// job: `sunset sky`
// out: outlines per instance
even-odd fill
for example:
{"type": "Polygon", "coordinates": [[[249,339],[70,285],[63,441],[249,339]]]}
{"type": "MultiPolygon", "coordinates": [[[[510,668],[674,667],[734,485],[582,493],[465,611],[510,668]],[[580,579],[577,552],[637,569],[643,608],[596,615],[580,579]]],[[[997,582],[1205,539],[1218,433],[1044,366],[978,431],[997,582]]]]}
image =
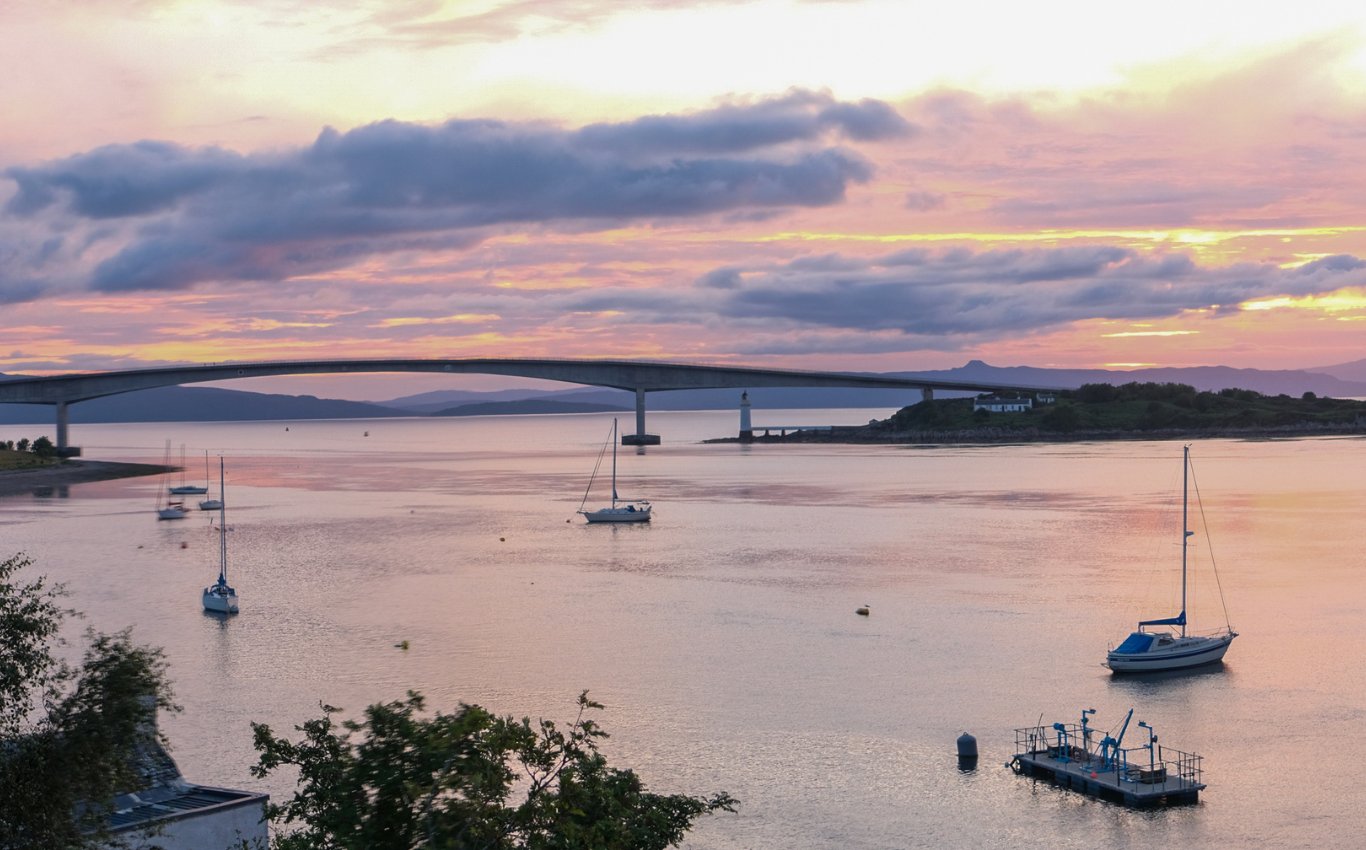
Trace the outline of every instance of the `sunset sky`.
{"type": "MultiPolygon", "coordinates": [[[[68,4],[18,0],[0,6],[0,373],[40,374],[224,361],[350,357],[606,357],[839,370],[938,370],[978,358],[997,365],[1127,368],[1144,365],[1303,368],[1366,358],[1366,5],[1359,2],[935,3],[871,0],[612,3],[601,0],[446,2],[172,2],[121,0],[68,4]]],[[[508,385],[415,376],[403,379],[272,379],[240,388],[380,399],[427,389],[508,385]]]]}

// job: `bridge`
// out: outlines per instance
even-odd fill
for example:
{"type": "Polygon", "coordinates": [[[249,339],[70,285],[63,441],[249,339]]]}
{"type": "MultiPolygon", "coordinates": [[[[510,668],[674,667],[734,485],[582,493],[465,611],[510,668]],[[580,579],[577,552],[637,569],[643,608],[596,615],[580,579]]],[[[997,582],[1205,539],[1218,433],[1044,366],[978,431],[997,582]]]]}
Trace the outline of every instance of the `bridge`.
{"type": "Polygon", "coordinates": [[[166,386],[285,375],[412,372],[450,374],[492,374],[612,388],[635,393],[636,431],[622,436],[623,445],[658,445],[660,437],[645,432],[646,393],[674,390],[767,387],[840,387],[920,390],[922,399],[932,398],[934,390],[980,392],[1015,391],[1058,391],[1058,387],[1032,387],[968,381],[946,381],[857,373],[807,371],[640,361],[560,359],[465,358],[457,359],[368,359],[289,361],[217,364],[18,378],[0,381],[0,403],[46,404],[55,406],[57,450],[65,456],[79,455],[80,449],[68,445],[69,405],[105,396],[166,386]]]}

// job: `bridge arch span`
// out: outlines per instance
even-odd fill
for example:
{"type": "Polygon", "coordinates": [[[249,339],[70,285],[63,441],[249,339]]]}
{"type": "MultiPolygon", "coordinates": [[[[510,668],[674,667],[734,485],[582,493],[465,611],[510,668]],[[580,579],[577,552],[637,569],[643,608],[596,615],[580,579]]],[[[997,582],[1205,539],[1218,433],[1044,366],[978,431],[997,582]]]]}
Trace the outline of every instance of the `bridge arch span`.
{"type": "Polygon", "coordinates": [[[50,404],[56,406],[57,446],[65,454],[79,454],[68,445],[68,405],[120,393],[168,386],[281,375],[407,372],[454,374],[491,374],[612,388],[636,393],[636,432],[622,436],[626,444],[656,444],[659,438],[645,431],[645,395],[650,392],[692,389],[771,387],[847,387],[920,390],[927,398],[936,390],[982,391],[1051,389],[976,382],[955,382],[860,373],[808,371],[642,361],[581,359],[460,358],[452,359],[366,359],[286,361],[213,364],[0,380],[0,403],[50,404]]]}

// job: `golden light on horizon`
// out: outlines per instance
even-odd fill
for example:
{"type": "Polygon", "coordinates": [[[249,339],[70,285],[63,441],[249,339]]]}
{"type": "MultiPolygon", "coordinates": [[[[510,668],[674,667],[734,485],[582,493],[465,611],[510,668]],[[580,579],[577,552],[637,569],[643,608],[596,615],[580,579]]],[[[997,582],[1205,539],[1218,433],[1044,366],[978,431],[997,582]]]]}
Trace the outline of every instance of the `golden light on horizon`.
{"type": "Polygon", "coordinates": [[[441,317],[400,317],[384,319],[368,326],[375,328],[384,328],[425,325],[473,324],[499,320],[500,315],[492,313],[484,314],[458,314],[441,317]]]}
{"type": "Polygon", "coordinates": [[[1251,300],[1238,305],[1241,310],[1253,312],[1292,309],[1292,310],[1315,311],[1331,314],[1345,312],[1366,311],[1366,290],[1346,289],[1324,295],[1314,295],[1298,297],[1284,296],[1251,300]]]}
{"type": "Polygon", "coordinates": [[[1163,331],[1130,331],[1101,334],[1102,338],[1156,337],[1168,337],[1194,335],[1199,333],[1199,331],[1189,330],[1167,330],[1163,331]]]}

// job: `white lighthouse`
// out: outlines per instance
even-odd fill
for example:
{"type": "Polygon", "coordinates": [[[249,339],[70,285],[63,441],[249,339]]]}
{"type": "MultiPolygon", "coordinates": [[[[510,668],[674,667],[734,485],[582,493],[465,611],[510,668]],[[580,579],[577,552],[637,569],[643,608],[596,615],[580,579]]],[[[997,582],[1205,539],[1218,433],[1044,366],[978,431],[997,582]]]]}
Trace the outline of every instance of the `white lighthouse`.
{"type": "Polygon", "coordinates": [[[749,442],[754,439],[751,418],[751,405],[749,400],[747,391],[742,393],[740,408],[740,419],[739,440],[742,442],[749,442]]]}

